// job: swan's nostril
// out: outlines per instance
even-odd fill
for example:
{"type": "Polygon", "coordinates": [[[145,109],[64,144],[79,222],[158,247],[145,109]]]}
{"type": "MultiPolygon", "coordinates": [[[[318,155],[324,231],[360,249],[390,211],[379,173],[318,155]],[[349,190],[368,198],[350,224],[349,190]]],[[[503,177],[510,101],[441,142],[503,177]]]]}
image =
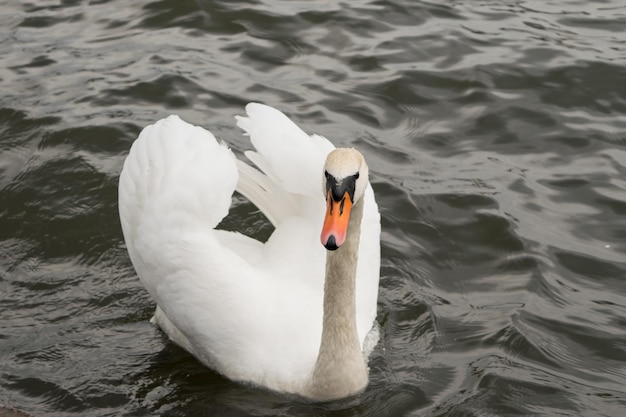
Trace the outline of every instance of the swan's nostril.
{"type": "Polygon", "coordinates": [[[336,240],[334,235],[330,235],[327,242],[324,245],[327,250],[329,250],[333,251],[337,249],[338,249],[338,244],[337,246],[336,240]]]}

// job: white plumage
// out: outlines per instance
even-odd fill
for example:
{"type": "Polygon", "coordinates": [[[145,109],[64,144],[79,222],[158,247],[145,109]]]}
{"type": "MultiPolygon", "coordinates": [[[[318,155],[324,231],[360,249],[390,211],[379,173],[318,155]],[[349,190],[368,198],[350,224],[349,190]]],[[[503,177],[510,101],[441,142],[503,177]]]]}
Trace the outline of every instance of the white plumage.
{"type": "MultiPolygon", "coordinates": [[[[134,143],[124,165],[119,184],[119,206],[121,222],[129,254],[137,273],[157,305],[154,321],[177,343],[204,363],[233,380],[249,382],[283,392],[302,393],[316,363],[322,330],[326,250],[319,240],[325,212],[325,198],[322,186],[325,159],[334,147],[326,138],[306,134],[282,113],[268,106],[252,103],[246,106],[247,117],[237,117],[237,125],[249,135],[255,150],[245,154],[261,171],[237,160],[230,150],[205,129],[188,124],[176,116],[171,116],[145,128],[134,143]],[[251,200],[276,227],[268,242],[264,243],[238,233],[214,229],[228,213],[233,191],[238,191],[251,200]]],[[[375,320],[380,264],[380,218],[371,185],[366,184],[356,278],[356,323],[361,347],[375,320]]]]}

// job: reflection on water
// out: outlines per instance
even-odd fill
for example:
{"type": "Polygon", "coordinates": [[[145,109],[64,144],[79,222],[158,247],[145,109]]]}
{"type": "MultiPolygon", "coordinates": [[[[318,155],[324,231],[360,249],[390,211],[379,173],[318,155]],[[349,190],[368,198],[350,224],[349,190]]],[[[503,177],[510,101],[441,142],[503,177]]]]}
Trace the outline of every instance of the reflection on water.
{"type": "MultiPolygon", "coordinates": [[[[145,0],[141,2],[75,1],[0,4],[4,23],[0,31],[0,302],[0,402],[40,416],[350,415],[393,416],[555,415],[620,416],[626,403],[626,318],[626,90],[625,6],[618,0],[600,2],[564,1],[470,2],[360,1],[348,3],[267,1],[253,2],[145,0]],[[326,404],[313,404],[229,381],[203,367],[148,323],[153,306],[133,271],[123,243],[117,215],[117,181],[123,160],[140,128],[172,112],[208,128],[239,152],[250,146],[234,127],[233,119],[248,101],[262,101],[282,109],[307,130],[332,138],[336,144],[357,146],[367,157],[382,213],[382,263],[379,311],[382,339],[371,360],[371,383],[359,397],[326,404]]],[[[272,231],[249,203],[237,199],[231,223],[262,239],[272,231]]]]}

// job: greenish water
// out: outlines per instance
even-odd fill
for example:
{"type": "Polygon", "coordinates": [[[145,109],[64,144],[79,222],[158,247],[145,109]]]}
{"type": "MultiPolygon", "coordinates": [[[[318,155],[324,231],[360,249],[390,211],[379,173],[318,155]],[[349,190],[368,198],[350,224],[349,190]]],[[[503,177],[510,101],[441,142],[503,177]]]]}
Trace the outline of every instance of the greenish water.
{"type": "MultiPolygon", "coordinates": [[[[0,2],[0,403],[43,416],[268,416],[272,415],[387,416],[622,416],[626,404],[626,5],[623,1],[358,1],[341,3],[304,1],[58,1],[0,2]],[[382,338],[371,359],[369,388],[356,398],[317,405],[228,381],[174,345],[148,322],[154,307],[135,274],[125,249],[117,215],[117,179],[129,147],[142,127],[173,112],[210,130],[238,153],[250,147],[232,119],[251,100],[279,107],[308,132],[318,132],[338,144],[358,147],[367,157],[382,216],[382,263],[378,318],[382,338]]],[[[268,236],[269,227],[249,203],[237,199],[230,221],[256,237],[268,236]]]]}

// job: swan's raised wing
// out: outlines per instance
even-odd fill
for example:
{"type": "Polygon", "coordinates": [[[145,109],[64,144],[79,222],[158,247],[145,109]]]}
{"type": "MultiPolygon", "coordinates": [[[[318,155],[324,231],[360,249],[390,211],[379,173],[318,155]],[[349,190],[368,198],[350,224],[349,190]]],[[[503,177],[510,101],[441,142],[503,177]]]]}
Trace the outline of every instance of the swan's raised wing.
{"type": "Polygon", "coordinates": [[[323,194],[321,188],[324,162],[328,153],[334,149],[332,143],[322,136],[316,135],[310,136],[303,131],[283,113],[269,106],[257,103],[251,103],[246,106],[247,117],[236,116],[237,125],[249,135],[256,152],[250,151],[246,152],[246,156],[269,177],[283,186],[286,191],[293,194],[317,197],[323,194]]]}
{"type": "Polygon", "coordinates": [[[224,144],[219,144],[210,132],[183,122],[176,116],[171,116],[144,129],[133,145],[124,165],[119,182],[119,208],[122,227],[129,254],[139,277],[159,307],[184,338],[176,341],[206,363],[211,363],[211,358],[220,357],[221,372],[228,373],[224,367],[236,366],[237,348],[244,349],[266,336],[261,334],[264,327],[255,320],[264,320],[263,313],[268,310],[262,306],[264,291],[271,290],[255,270],[254,261],[261,259],[262,243],[238,234],[213,230],[228,212],[232,195],[239,177],[234,155],[224,144]],[[240,300],[246,300],[243,306],[240,300]]]}

